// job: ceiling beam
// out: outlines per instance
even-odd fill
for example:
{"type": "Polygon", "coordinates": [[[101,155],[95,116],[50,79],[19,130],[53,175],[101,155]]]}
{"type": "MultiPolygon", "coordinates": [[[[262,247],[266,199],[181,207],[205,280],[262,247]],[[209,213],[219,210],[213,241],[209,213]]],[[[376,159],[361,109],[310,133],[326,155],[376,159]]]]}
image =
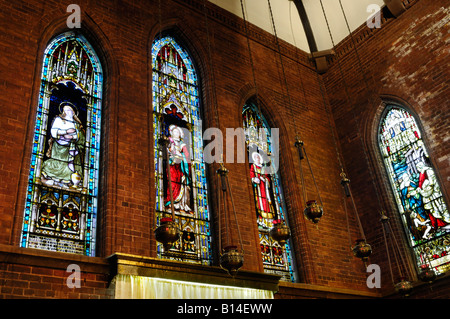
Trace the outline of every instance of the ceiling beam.
{"type": "Polygon", "coordinates": [[[293,1],[297,8],[304,30],[310,50],[310,57],[315,63],[317,72],[321,74],[325,73],[328,69],[328,62],[327,57],[334,55],[334,51],[332,50],[318,51],[316,42],[313,33],[305,8],[303,4],[303,0],[289,0],[293,1]]]}
{"type": "Polygon", "coordinates": [[[307,40],[310,50],[311,53],[318,51],[314,36],[312,30],[304,5],[302,0],[290,0],[293,1],[296,6],[302,23],[307,40]]]}

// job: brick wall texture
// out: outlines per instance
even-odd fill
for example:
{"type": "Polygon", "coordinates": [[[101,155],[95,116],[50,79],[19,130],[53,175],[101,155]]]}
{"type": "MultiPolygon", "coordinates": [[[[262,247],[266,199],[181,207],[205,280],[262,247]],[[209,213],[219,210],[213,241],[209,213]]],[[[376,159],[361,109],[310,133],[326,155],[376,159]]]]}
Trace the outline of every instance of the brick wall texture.
{"type": "MultiPolygon", "coordinates": [[[[444,0],[407,1],[407,11],[397,18],[384,17],[380,29],[368,29],[364,24],[335,47],[336,55],[329,59],[329,71],[319,76],[307,54],[282,41],[280,47],[283,69],[274,36],[250,25],[249,36],[256,80],[262,111],[271,126],[280,129],[280,170],[293,238],[296,262],[301,283],[334,290],[344,289],[382,296],[392,289],[379,219],[380,207],[390,213],[396,210],[376,144],[376,132],[385,101],[396,101],[408,107],[420,121],[429,152],[439,175],[445,199],[450,185],[448,71],[448,3],[444,0]],[[348,230],[340,181],[341,161],[349,178],[366,237],[375,250],[370,261],[382,267],[382,288],[375,291],[366,286],[367,273],[363,263],[351,254],[349,241],[360,237],[359,229],[351,209],[348,230]],[[294,145],[296,134],[303,139],[324,207],[324,215],[317,226],[304,218],[300,168],[303,164],[307,194],[316,197],[314,183],[305,162],[300,162],[294,145]]],[[[240,128],[242,106],[255,92],[244,24],[235,16],[209,3],[205,6],[201,0],[177,0],[161,1],[161,16],[158,15],[158,1],[95,1],[79,0],[78,4],[82,11],[82,31],[99,55],[105,69],[105,89],[103,110],[100,211],[97,258],[105,258],[117,252],[156,258],[156,244],[153,233],[155,204],[152,117],[150,49],[153,40],[162,29],[176,34],[190,52],[199,70],[204,118],[203,127],[240,128]],[[217,98],[219,124],[216,122],[214,94],[217,98]]],[[[2,1],[0,5],[0,147],[0,245],[18,247],[22,222],[43,51],[49,41],[56,35],[66,30],[67,2],[53,1],[2,1]]],[[[71,291],[63,284],[68,274],[62,268],[53,268],[50,262],[36,265],[16,264],[0,259],[0,297],[77,298],[109,298],[107,275],[97,268],[85,274],[84,290],[71,291]]],[[[252,191],[247,163],[227,164],[245,250],[245,270],[262,271],[252,191]]],[[[416,297],[448,297],[450,292],[441,285],[431,293],[423,288],[416,297]]],[[[296,296],[295,287],[280,287],[277,298],[305,297],[305,289],[296,296]]],[[[217,166],[208,167],[211,193],[215,192],[217,166]]],[[[407,249],[399,222],[394,216],[393,223],[406,255],[407,249]]],[[[211,208],[216,210],[212,195],[211,208]]]]}

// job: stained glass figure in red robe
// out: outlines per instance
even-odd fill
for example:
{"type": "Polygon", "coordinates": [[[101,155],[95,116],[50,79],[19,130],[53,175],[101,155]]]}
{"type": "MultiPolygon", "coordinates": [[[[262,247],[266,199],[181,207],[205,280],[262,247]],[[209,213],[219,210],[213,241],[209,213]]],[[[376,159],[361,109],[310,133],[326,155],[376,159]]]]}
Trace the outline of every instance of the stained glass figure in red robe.
{"type": "Polygon", "coordinates": [[[271,179],[270,175],[265,173],[263,163],[263,158],[259,153],[255,152],[252,155],[253,162],[250,168],[250,175],[253,183],[257,205],[258,210],[258,214],[264,218],[273,219],[274,217],[274,210],[272,202],[271,191],[270,192],[271,184],[271,179]]]}
{"type": "MultiPolygon", "coordinates": [[[[191,168],[189,151],[186,144],[183,142],[184,134],[183,130],[179,127],[175,125],[169,125],[169,132],[170,133],[169,140],[170,142],[168,147],[170,176],[171,182],[174,210],[178,212],[192,214],[194,214],[190,206],[190,193],[191,185],[190,181],[191,179],[190,174],[191,168]]],[[[171,203],[170,190],[168,185],[166,191],[165,206],[169,209],[171,203]]],[[[169,179],[169,175],[167,172],[167,176],[169,179]]]]}

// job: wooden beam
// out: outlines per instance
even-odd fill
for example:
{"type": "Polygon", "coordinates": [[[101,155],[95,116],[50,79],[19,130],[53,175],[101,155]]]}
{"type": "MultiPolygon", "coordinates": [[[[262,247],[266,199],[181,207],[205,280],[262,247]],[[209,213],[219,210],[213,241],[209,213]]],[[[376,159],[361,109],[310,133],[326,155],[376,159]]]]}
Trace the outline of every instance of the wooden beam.
{"type": "Polygon", "coordinates": [[[296,6],[301,20],[310,50],[310,52],[315,52],[317,51],[317,47],[313,33],[305,8],[303,4],[302,0],[290,0],[293,1],[296,6]]]}

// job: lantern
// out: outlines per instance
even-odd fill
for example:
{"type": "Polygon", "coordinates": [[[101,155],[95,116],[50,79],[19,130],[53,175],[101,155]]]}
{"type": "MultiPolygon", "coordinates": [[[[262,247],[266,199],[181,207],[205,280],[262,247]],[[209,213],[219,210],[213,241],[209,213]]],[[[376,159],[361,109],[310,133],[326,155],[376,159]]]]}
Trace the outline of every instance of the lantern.
{"type": "Polygon", "coordinates": [[[364,262],[368,260],[368,258],[371,254],[372,253],[372,249],[370,245],[363,239],[357,239],[354,247],[352,247],[352,250],[355,256],[356,257],[362,259],[364,262]]]}
{"type": "Polygon", "coordinates": [[[270,234],[271,238],[278,242],[281,246],[285,246],[286,242],[290,237],[290,230],[288,226],[281,220],[277,219],[273,221],[273,226],[271,230],[270,229],[270,234]]]}
{"type": "Polygon", "coordinates": [[[318,223],[323,214],[323,210],[322,206],[318,205],[316,200],[311,200],[307,201],[306,206],[304,210],[304,214],[307,219],[310,220],[314,223],[318,223]]]}
{"type": "Polygon", "coordinates": [[[411,282],[407,280],[403,277],[400,282],[396,283],[394,286],[397,292],[403,296],[407,298],[413,289],[413,286],[411,282]]]}
{"type": "MultiPolygon", "coordinates": [[[[167,169],[168,176],[170,195],[170,201],[171,217],[166,217],[161,219],[160,224],[155,231],[155,237],[157,241],[163,244],[164,249],[166,252],[172,247],[173,243],[179,239],[179,230],[175,221],[175,215],[173,203],[173,199],[171,179],[171,172],[168,164],[167,169]]],[[[168,161],[168,154],[167,147],[169,142],[168,137],[163,134],[162,135],[159,140],[159,142],[162,148],[163,155],[165,160],[168,161]]]]}
{"type": "Polygon", "coordinates": [[[243,266],[244,258],[243,254],[238,251],[237,246],[225,246],[224,251],[220,257],[220,264],[221,268],[225,269],[231,276],[235,276],[239,269],[243,266]]]}
{"type": "Polygon", "coordinates": [[[220,256],[220,266],[232,276],[234,277],[238,271],[243,265],[244,261],[242,241],[237,218],[230,185],[228,179],[228,169],[226,169],[222,162],[217,172],[220,177],[219,183],[221,186],[223,201],[223,212],[220,211],[220,192],[219,195],[219,212],[220,212],[218,221],[220,231],[221,218],[223,214],[225,221],[227,245],[222,249],[222,240],[219,234],[219,249],[223,252],[220,256]],[[228,195],[229,195],[230,200],[238,234],[241,248],[241,251],[238,251],[237,246],[230,244],[231,240],[231,230],[229,230],[229,221],[227,216],[229,205],[227,205],[228,199],[228,195]],[[228,189],[229,194],[226,193],[228,189]]]}
{"type": "Polygon", "coordinates": [[[169,250],[175,241],[176,242],[179,238],[179,230],[176,223],[175,223],[171,217],[166,217],[168,218],[163,218],[162,217],[160,226],[156,228],[155,232],[155,236],[157,241],[162,243],[165,251],[169,250]]]}
{"type": "Polygon", "coordinates": [[[436,278],[436,273],[426,264],[425,264],[421,266],[421,271],[419,274],[419,279],[424,282],[433,283],[436,278]]]}
{"type": "Polygon", "coordinates": [[[316,224],[318,223],[320,219],[323,215],[323,209],[321,197],[319,191],[312,168],[309,161],[303,141],[297,136],[296,139],[295,146],[298,150],[300,161],[306,158],[306,161],[314,183],[319,201],[320,201],[321,205],[318,204],[316,200],[307,200],[306,184],[304,179],[304,175],[302,165],[300,162],[300,172],[302,184],[302,191],[304,199],[306,206],[304,210],[304,214],[306,218],[316,224]]]}
{"type": "Polygon", "coordinates": [[[392,254],[397,254],[400,258],[402,265],[398,265],[399,274],[401,279],[398,283],[394,284],[394,287],[398,293],[405,297],[409,296],[410,292],[413,290],[413,286],[411,282],[407,280],[401,269],[403,268],[407,269],[407,264],[404,260],[396,238],[392,228],[390,224],[390,219],[386,215],[382,210],[381,214],[381,218],[384,241],[385,241],[386,249],[389,265],[392,281],[394,282],[393,272],[393,268],[391,262],[389,247],[389,242],[393,248],[392,254]]]}

